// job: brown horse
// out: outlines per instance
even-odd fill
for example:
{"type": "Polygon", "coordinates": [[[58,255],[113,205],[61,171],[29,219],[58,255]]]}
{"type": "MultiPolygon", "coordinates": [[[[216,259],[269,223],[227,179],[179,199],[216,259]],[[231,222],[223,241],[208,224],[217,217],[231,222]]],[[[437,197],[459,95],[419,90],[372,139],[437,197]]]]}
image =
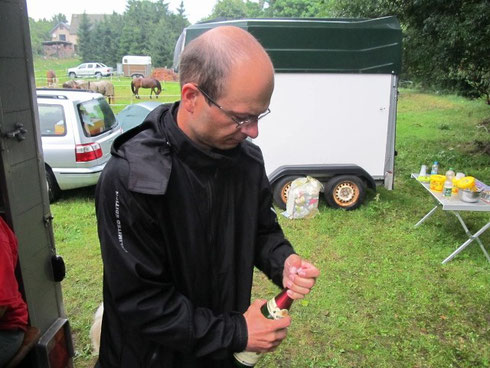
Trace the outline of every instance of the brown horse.
{"type": "Polygon", "coordinates": [[[57,81],[56,75],[54,71],[53,70],[49,70],[46,72],[47,84],[48,88],[52,88],[56,87],[57,81]]]}
{"type": "Polygon", "coordinates": [[[78,82],[74,80],[70,80],[68,81],[63,83],[62,86],[64,88],[78,89],[82,89],[82,87],[77,83],[78,82]]]}
{"type": "Polygon", "coordinates": [[[138,94],[139,87],[140,88],[149,88],[151,89],[150,94],[150,100],[153,92],[154,93],[155,93],[157,99],[162,90],[160,82],[156,79],[152,78],[134,78],[131,82],[131,89],[136,98],[141,98],[138,94]]]}

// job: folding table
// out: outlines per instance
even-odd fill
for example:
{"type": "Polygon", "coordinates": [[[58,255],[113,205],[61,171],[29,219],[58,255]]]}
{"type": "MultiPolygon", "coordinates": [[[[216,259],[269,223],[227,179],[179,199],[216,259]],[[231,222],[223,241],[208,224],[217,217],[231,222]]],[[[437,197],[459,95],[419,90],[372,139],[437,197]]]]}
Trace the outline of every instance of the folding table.
{"type": "MultiPolygon", "coordinates": [[[[429,183],[417,181],[432,195],[437,204],[415,225],[415,228],[419,226],[433,214],[438,208],[453,213],[458,219],[469,239],[462,244],[452,253],[448,257],[441,262],[445,264],[454,258],[459,253],[475,240],[479,243],[480,247],[490,263],[490,257],[479,237],[481,235],[490,227],[490,220],[483,227],[473,234],[469,231],[459,212],[462,211],[469,211],[490,212],[490,204],[486,203],[480,199],[478,202],[472,203],[461,201],[458,196],[453,196],[450,198],[443,197],[441,192],[435,192],[431,190],[429,183]]],[[[411,174],[412,178],[417,179],[418,174],[411,174]]]]}

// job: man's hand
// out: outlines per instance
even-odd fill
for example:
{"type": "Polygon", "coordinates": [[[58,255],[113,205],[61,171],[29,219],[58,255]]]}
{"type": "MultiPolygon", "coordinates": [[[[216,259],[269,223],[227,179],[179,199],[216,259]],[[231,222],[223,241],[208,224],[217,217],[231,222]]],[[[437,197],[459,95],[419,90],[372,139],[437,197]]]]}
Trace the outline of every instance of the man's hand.
{"type": "Polygon", "coordinates": [[[289,289],[287,294],[293,299],[300,299],[310,292],[316,281],[316,279],[320,273],[316,267],[302,259],[297,254],[292,254],[285,261],[283,273],[283,286],[289,289]]]}
{"type": "Polygon", "coordinates": [[[278,320],[271,320],[264,317],[260,309],[268,301],[261,299],[256,299],[244,314],[247,325],[248,333],[248,339],[246,351],[258,352],[262,353],[267,352],[274,351],[277,347],[287,335],[287,328],[290,324],[292,319],[288,316],[278,320]]]}

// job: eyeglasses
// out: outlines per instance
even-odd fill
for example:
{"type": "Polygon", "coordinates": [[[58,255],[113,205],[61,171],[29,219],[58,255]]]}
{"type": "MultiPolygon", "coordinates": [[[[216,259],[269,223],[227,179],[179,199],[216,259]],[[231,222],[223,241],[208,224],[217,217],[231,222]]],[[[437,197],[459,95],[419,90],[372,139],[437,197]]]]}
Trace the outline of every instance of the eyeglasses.
{"type": "Polygon", "coordinates": [[[256,122],[272,112],[269,108],[262,114],[256,116],[250,115],[248,118],[244,119],[240,119],[230,112],[224,109],[216,102],[205,92],[197,85],[196,86],[196,87],[203,95],[210,102],[218,108],[226,115],[231,119],[237,124],[237,128],[240,128],[249,124],[256,122]]]}

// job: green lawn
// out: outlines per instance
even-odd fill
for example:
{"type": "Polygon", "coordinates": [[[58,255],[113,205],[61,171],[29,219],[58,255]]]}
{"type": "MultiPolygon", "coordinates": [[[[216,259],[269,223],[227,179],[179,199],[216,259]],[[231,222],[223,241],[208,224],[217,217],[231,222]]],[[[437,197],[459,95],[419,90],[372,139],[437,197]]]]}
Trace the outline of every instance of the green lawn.
{"type": "MultiPolygon", "coordinates": [[[[311,295],[293,305],[291,312],[293,319],[288,338],[276,352],[266,355],[256,367],[490,367],[490,265],[475,242],[446,266],[440,262],[467,238],[454,215],[439,211],[417,229],[412,226],[433,207],[433,202],[419,184],[409,178],[411,172],[417,172],[422,164],[430,165],[434,160],[438,160],[444,172],[449,166],[490,183],[489,131],[490,108],[481,101],[470,101],[454,96],[433,95],[402,89],[398,105],[397,152],[394,192],[381,188],[368,194],[366,203],[357,210],[348,212],[330,209],[321,201],[319,215],[309,220],[289,220],[279,217],[284,230],[298,252],[316,264],[322,273],[311,295]]],[[[77,367],[92,367],[95,359],[91,352],[88,334],[94,312],[101,301],[102,267],[96,229],[93,188],[65,192],[61,200],[52,205],[57,252],[65,257],[67,276],[63,283],[65,307],[71,323],[76,351],[75,363],[77,367]]],[[[258,272],[254,287],[254,296],[264,298],[271,297],[278,291],[258,272]]],[[[471,231],[475,231],[488,221],[488,213],[465,213],[464,218],[471,231]]],[[[132,98],[126,98],[128,79],[120,79],[121,86],[116,89],[116,103],[128,103],[132,98]]],[[[490,231],[480,237],[490,252],[490,231]]],[[[178,84],[167,84],[169,90],[178,94],[178,84]]],[[[79,64],[75,59],[69,66],[79,64]]]]}

